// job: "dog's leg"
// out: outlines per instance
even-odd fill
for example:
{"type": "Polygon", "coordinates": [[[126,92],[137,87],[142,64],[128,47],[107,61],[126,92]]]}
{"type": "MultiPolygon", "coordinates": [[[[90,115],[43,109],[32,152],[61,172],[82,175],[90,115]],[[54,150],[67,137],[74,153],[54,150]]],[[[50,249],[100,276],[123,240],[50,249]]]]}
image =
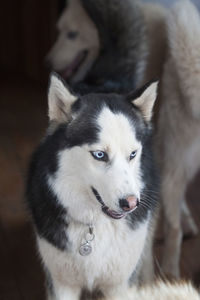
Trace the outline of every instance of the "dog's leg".
{"type": "MultiPolygon", "coordinates": [[[[162,191],[163,209],[165,220],[165,239],[163,255],[162,267],[163,271],[166,275],[171,276],[177,278],[180,276],[179,271],[179,263],[181,247],[182,236],[181,219],[181,214],[182,200],[184,196],[186,184],[184,176],[180,176],[183,174],[178,174],[173,171],[172,172],[164,173],[163,181],[162,186],[162,191]]],[[[176,169],[176,167],[173,168],[176,169]]]]}
{"type": "Polygon", "coordinates": [[[183,235],[187,237],[194,236],[198,234],[198,228],[193,219],[187,204],[186,199],[184,199],[182,205],[182,221],[181,219],[182,225],[183,235]]]}

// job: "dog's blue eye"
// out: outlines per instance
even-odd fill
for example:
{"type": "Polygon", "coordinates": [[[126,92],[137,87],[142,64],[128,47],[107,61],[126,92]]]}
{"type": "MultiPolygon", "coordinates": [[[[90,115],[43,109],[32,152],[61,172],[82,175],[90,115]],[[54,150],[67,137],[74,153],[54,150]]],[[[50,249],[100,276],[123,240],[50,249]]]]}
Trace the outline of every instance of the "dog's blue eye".
{"type": "Polygon", "coordinates": [[[95,159],[107,162],[108,161],[108,157],[107,153],[106,153],[102,151],[92,151],[90,152],[95,159]]]}
{"type": "Polygon", "coordinates": [[[133,151],[130,155],[130,160],[131,160],[136,156],[137,152],[138,151],[133,151]]]}

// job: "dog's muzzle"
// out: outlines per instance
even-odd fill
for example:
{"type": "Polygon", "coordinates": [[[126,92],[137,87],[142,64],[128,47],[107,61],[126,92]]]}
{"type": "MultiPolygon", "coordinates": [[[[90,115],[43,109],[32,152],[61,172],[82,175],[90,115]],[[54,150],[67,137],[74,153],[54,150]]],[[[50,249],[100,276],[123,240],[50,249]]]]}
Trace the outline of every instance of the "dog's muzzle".
{"type": "Polygon", "coordinates": [[[101,197],[95,188],[92,187],[92,190],[95,196],[98,201],[102,206],[102,211],[107,215],[112,218],[116,219],[120,219],[126,216],[128,212],[129,213],[132,212],[138,207],[139,203],[137,200],[137,202],[135,206],[135,207],[130,210],[126,210],[122,213],[119,213],[114,210],[112,210],[107,206],[105,204],[101,197]]]}

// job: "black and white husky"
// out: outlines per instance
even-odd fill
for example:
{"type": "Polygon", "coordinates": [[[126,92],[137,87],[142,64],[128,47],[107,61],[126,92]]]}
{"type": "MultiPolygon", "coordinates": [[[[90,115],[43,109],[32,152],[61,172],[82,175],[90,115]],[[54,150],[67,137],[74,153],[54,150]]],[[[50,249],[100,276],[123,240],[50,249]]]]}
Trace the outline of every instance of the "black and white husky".
{"type": "Polygon", "coordinates": [[[141,263],[146,246],[157,201],[155,195],[155,177],[151,146],[152,141],[150,124],[153,105],[156,98],[157,88],[157,82],[150,83],[139,90],[128,95],[111,94],[89,94],[79,97],[71,93],[64,83],[55,73],[51,75],[48,97],[50,126],[44,139],[33,156],[29,174],[27,191],[29,208],[31,212],[36,232],[38,249],[47,275],[48,283],[48,299],[66,300],[78,300],[85,289],[91,292],[98,291],[110,299],[118,299],[133,282],[137,276],[136,271],[141,263]]]}

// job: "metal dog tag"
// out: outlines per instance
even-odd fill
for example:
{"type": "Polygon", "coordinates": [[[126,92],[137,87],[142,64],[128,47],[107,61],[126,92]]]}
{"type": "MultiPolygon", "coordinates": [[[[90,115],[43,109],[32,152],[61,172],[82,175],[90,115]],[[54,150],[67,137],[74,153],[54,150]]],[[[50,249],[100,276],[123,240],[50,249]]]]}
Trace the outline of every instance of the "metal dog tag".
{"type": "Polygon", "coordinates": [[[85,256],[89,255],[92,251],[91,241],[92,242],[94,240],[95,236],[93,232],[93,225],[89,225],[89,232],[86,234],[85,239],[86,242],[81,245],[79,249],[79,253],[81,256],[85,256]]]}
{"type": "Polygon", "coordinates": [[[92,251],[92,248],[89,242],[87,240],[87,242],[81,245],[79,249],[79,252],[81,256],[85,256],[89,255],[92,251]]]}

